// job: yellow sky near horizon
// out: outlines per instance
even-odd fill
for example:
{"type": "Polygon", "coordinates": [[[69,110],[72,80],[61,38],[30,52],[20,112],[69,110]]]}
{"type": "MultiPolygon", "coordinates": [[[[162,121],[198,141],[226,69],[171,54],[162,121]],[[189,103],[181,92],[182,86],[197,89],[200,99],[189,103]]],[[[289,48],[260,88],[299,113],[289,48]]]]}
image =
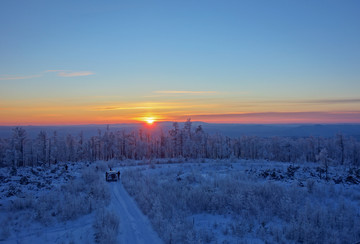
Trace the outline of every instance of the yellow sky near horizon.
{"type": "Polygon", "coordinates": [[[144,121],[148,118],[152,118],[156,121],[181,121],[187,118],[206,122],[223,123],[339,123],[359,123],[360,113],[358,109],[359,99],[290,99],[286,100],[276,99],[257,99],[248,95],[240,94],[230,94],[212,91],[177,91],[157,91],[137,97],[133,96],[123,97],[89,96],[65,99],[55,98],[36,98],[11,101],[0,99],[0,125],[58,125],[131,123],[144,121]],[[159,96],[148,97],[155,93],[159,96]]]}

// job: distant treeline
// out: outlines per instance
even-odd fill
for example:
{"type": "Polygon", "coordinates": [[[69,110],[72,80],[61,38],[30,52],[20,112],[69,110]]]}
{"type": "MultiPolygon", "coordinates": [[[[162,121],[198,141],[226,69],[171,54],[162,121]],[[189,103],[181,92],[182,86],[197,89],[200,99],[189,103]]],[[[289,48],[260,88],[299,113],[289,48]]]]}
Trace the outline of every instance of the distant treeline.
{"type": "Polygon", "coordinates": [[[198,158],[221,159],[230,158],[253,159],[259,159],[288,162],[321,162],[325,160],[327,164],[360,166],[360,142],[354,138],[338,134],[332,138],[312,137],[297,138],[279,137],[266,138],[254,136],[244,136],[233,138],[219,134],[207,134],[200,125],[195,128],[192,127],[192,123],[189,118],[184,124],[182,129],[176,121],[170,130],[157,133],[152,133],[151,129],[140,129],[129,132],[124,130],[113,132],[108,128],[103,131],[99,130],[98,135],[86,139],[81,132],[77,135],[58,136],[56,131],[50,134],[42,130],[35,139],[30,139],[27,135],[26,130],[20,127],[13,128],[12,138],[0,138],[0,160],[1,166],[30,166],[56,163],[60,161],[83,161],[136,159],[173,158],[198,158]]]}

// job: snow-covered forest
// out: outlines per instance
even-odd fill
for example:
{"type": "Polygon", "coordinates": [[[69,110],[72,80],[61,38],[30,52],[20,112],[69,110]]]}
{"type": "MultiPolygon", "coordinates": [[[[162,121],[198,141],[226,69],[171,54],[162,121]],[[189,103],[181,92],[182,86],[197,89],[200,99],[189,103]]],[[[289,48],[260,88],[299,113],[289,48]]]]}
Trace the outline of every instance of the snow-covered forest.
{"type": "Polygon", "coordinates": [[[23,128],[17,127],[13,129],[12,137],[0,139],[0,242],[11,243],[25,242],[34,243],[137,243],[151,239],[152,243],[354,243],[360,240],[359,184],[360,180],[360,142],[356,139],[339,133],[331,137],[263,137],[249,136],[233,137],[208,133],[199,126],[194,127],[189,119],[181,126],[177,122],[168,130],[145,127],[134,131],[112,131],[107,127],[95,136],[85,137],[82,133],[63,137],[54,132],[41,131],[35,138],[30,137],[23,128]],[[109,169],[121,171],[121,181],[108,183],[103,178],[109,169]]]}
{"type": "Polygon", "coordinates": [[[220,159],[232,158],[251,159],[260,159],[284,162],[315,162],[336,165],[360,166],[360,142],[354,138],[345,136],[340,133],[330,138],[318,137],[302,137],[298,138],[280,137],[270,137],[266,138],[253,136],[243,136],[234,138],[217,134],[209,134],[199,126],[193,128],[189,118],[181,129],[176,121],[169,131],[153,132],[151,128],[145,128],[129,132],[124,130],[110,131],[108,127],[102,131],[98,130],[98,135],[86,139],[82,133],[75,135],[68,134],[65,138],[58,136],[56,131],[51,132],[41,131],[36,138],[29,138],[25,130],[20,127],[13,128],[12,138],[0,138],[0,160],[1,166],[31,166],[68,161],[74,162],[81,161],[114,160],[134,159],[138,160],[160,158],[175,158],[192,159],[197,158],[220,159]]]}

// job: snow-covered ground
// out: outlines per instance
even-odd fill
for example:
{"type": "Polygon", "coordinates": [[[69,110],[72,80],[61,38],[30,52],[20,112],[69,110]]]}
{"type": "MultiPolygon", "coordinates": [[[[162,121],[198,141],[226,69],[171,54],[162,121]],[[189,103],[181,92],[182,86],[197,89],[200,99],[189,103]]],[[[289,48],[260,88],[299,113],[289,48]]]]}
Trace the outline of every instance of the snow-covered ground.
{"type": "Polygon", "coordinates": [[[0,168],[0,200],[5,200],[3,199],[11,200],[18,197],[21,197],[27,194],[35,195],[44,191],[53,189],[55,187],[64,184],[69,181],[80,175],[80,169],[87,165],[84,163],[60,163],[60,164],[42,167],[43,166],[33,167],[3,168],[0,168]]]}
{"type": "Polygon", "coordinates": [[[127,243],[150,244],[155,244],[162,243],[158,236],[156,232],[154,232],[149,221],[138,208],[136,203],[129,195],[120,183],[115,182],[110,184],[111,194],[111,202],[109,208],[113,213],[119,216],[121,220],[120,227],[120,234],[118,239],[119,243],[127,243]]]}
{"type": "Polygon", "coordinates": [[[0,243],[96,243],[162,243],[146,217],[141,212],[134,201],[123,188],[121,182],[105,182],[104,172],[108,169],[108,162],[99,162],[94,164],[86,163],[67,163],[67,168],[64,163],[47,167],[24,167],[16,170],[7,168],[1,169],[0,223],[1,227],[0,236],[0,243]]]}
{"type": "Polygon", "coordinates": [[[7,238],[0,241],[0,243],[39,243],[37,244],[48,243],[94,243],[94,231],[92,226],[93,224],[94,215],[90,214],[79,218],[75,220],[71,220],[64,222],[54,224],[50,226],[45,226],[40,223],[34,222],[28,219],[20,219],[19,221],[26,222],[28,223],[16,223],[7,227],[11,234],[7,238]]]}
{"type": "MultiPolygon", "coordinates": [[[[86,186],[86,180],[91,180],[92,176],[89,163],[61,163],[47,167],[20,167],[16,169],[8,168],[0,168],[0,175],[1,182],[0,191],[0,223],[1,227],[0,236],[0,242],[7,243],[90,243],[94,238],[93,222],[95,205],[92,210],[89,204],[97,205],[105,195],[96,193],[95,199],[89,199],[89,191],[85,190],[86,186]],[[86,200],[87,204],[83,204],[86,200]]],[[[94,186],[90,184],[89,189],[95,190],[94,186]]],[[[101,191],[101,186],[96,190],[101,191]]]]}
{"type": "Polygon", "coordinates": [[[304,243],[355,243],[360,240],[360,191],[358,183],[360,179],[359,171],[342,166],[334,167],[329,167],[327,179],[317,164],[296,164],[261,161],[229,160],[201,160],[195,163],[165,164],[151,164],[147,166],[138,166],[123,173],[124,186],[136,200],[142,210],[149,218],[154,228],[166,243],[304,243]]]}
{"type": "Polygon", "coordinates": [[[360,191],[359,186],[360,170],[343,166],[329,166],[326,178],[323,168],[318,164],[294,164],[263,161],[229,160],[196,160],[162,159],[157,160],[85,163],[67,163],[67,169],[63,162],[49,167],[20,167],[16,170],[9,168],[0,168],[0,243],[174,243],[355,243],[360,240],[360,191]],[[105,182],[104,173],[109,167],[122,172],[121,182],[105,182]]]}

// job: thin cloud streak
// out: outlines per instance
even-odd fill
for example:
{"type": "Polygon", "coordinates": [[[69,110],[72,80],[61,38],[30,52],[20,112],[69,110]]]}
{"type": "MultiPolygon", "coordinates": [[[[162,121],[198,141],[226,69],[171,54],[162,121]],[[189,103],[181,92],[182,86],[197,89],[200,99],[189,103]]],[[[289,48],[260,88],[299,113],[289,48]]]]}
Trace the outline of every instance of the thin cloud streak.
{"type": "Polygon", "coordinates": [[[192,118],[198,120],[202,120],[221,123],[221,122],[230,123],[360,123],[360,111],[351,111],[349,112],[272,112],[250,113],[240,113],[218,114],[197,114],[187,115],[192,118]]]}
{"type": "Polygon", "coordinates": [[[1,75],[0,80],[16,80],[29,79],[41,77],[43,75],[36,75],[20,76],[14,76],[8,75],[10,76],[2,76],[1,75]]]}
{"type": "Polygon", "coordinates": [[[77,72],[62,70],[47,70],[40,73],[41,74],[31,75],[18,76],[14,75],[6,75],[0,76],[0,80],[16,80],[29,79],[43,77],[45,73],[57,73],[56,75],[60,77],[74,77],[85,76],[94,75],[95,73],[91,71],[77,71],[77,72]]]}
{"type": "Polygon", "coordinates": [[[89,71],[81,71],[79,72],[59,72],[57,75],[61,77],[73,77],[86,76],[93,75],[96,73],[89,71]]]}
{"type": "Polygon", "coordinates": [[[94,110],[97,111],[103,111],[122,110],[164,110],[182,108],[191,108],[191,106],[189,105],[180,104],[172,103],[145,103],[143,104],[138,104],[140,105],[134,104],[128,104],[128,106],[113,106],[95,107],[94,110]]]}
{"type": "Polygon", "coordinates": [[[161,94],[214,94],[219,92],[213,91],[179,91],[173,90],[170,90],[166,91],[154,91],[154,93],[161,94]]]}
{"type": "MultiPolygon", "coordinates": [[[[301,103],[314,103],[329,104],[353,103],[360,103],[360,99],[356,98],[352,99],[324,99],[310,100],[306,100],[301,103]]],[[[302,102],[298,102],[300,103],[302,102]]]]}
{"type": "Polygon", "coordinates": [[[95,110],[100,111],[104,111],[119,110],[138,110],[149,109],[153,107],[143,107],[139,106],[141,107],[107,107],[95,108],[95,110]]]}
{"type": "Polygon", "coordinates": [[[286,104],[286,103],[293,104],[341,104],[356,103],[360,103],[360,98],[348,98],[350,99],[344,98],[341,98],[337,99],[314,99],[294,100],[277,100],[257,101],[251,101],[249,102],[261,104],[262,103],[267,103],[286,104]]]}

